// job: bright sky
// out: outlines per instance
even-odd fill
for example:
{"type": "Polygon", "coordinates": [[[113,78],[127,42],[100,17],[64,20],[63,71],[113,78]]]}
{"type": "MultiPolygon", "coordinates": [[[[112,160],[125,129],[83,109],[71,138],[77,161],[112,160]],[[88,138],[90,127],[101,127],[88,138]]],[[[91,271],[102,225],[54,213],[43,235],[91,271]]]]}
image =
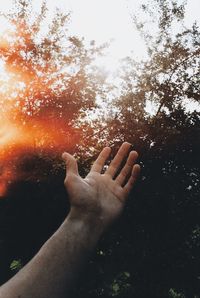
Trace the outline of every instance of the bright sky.
{"type": "MultiPolygon", "coordinates": [[[[67,12],[71,11],[72,15],[70,29],[71,33],[79,36],[83,36],[86,40],[95,40],[98,44],[109,41],[112,39],[113,41],[108,51],[109,51],[108,57],[104,59],[103,63],[105,68],[111,69],[115,69],[117,65],[117,60],[126,56],[133,52],[132,56],[139,59],[145,55],[145,48],[143,42],[135,28],[131,19],[131,13],[137,11],[138,6],[147,1],[145,0],[56,0],[47,0],[50,12],[50,16],[56,6],[67,12]]],[[[190,25],[196,20],[200,21],[200,13],[199,15],[200,4],[199,0],[188,0],[186,15],[187,24],[190,25]]],[[[12,0],[8,0],[4,1],[0,1],[0,12],[8,11],[12,6],[12,0]]],[[[36,10],[40,7],[42,0],[34,0],[33,3],[36,10]]]]}

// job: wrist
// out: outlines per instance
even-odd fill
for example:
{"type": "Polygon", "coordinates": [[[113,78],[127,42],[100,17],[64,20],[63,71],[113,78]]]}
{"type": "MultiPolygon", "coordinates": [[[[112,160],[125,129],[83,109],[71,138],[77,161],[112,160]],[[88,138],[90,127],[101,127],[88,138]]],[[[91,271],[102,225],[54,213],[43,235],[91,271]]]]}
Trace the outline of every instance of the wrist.
{"type": "Polygon", "coordinates": [[[104,225],[103,218],[98,214],[86,211],[75,207],[71,207],[70,211],[67,217],[67,219],[70,223],[75,224],[82,226],[82,228],[86,229],[93,234],[95,234],[100,237],[104,230],[104,225]]]}

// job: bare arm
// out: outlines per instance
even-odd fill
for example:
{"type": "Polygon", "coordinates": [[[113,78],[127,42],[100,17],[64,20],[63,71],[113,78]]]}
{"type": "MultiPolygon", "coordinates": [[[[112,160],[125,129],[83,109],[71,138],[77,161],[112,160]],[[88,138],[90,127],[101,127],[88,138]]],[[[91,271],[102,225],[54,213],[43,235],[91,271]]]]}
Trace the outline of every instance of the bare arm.
{"type": "Polygon", "coordinates": [[[35,257],[21,270],[10,280],[0,288],[0,298],[64,298],[69,297],[69,293],[72,286],[85,262],[105,229],[110,224],[118,217],[122,210],[126,199],[139,173],[140,167],[134,164],[137,157],[137,153],[132,151],[129,155],[125,165],[117,177],[113,179],[123,159],[128,155],[130,144],[124,143],[121,147],[104,174],[100,174],[110,153],[111,149],[107,147],[103,149],[98,158],[93,165],[89,174],[84,179],[79,176],[76,160],[68,153],[64,153],[62,157],[66,160],[67,173],[65,181],[65,185],[69,194],[71,206],[70,212],[66,219],[57,231],[43,246],[35,257]],[[128,176],[128,182],[124,185],[128,176]]]}

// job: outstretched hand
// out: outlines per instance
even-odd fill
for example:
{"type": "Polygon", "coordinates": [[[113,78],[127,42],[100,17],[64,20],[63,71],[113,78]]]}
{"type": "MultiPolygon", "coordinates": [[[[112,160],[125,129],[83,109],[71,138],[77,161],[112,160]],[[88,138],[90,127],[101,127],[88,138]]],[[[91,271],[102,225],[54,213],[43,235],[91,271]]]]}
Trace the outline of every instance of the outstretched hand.
{"type": "Polygon", "coordinates": [[[132,151],[129,153],[131,145],[125,141],[121,146],[114,158],[103,174],[102,173],[106,162],[111,152],[111,148],[107,147],[104,148],[91,168],[90,172],[84,179],[80,177],[76,160],[73,156],[67,153],[63,153],[63,158],[66,162],[66,171],[65,186],[69,195],[71,206],[71,212],[74,212],[78,216],[82,216],[90,218],[94,218],[100,222],[103,229],[108,225],[116,218],[117,218],[123,209],[126,199],[138,176],[140,171],[140,166],[135,163],[138,155],[136,151],[132,151]],[[126,159],[126,163],[117,176],[116,175],[124,159],[126,159]]]}
{"type": "Polygon", "coordinates": [[[69,153],[64,153],[63,157],[66,162],[67,173],[66,174],[65,183],[69,196],[71,205],[71,209],[69,214],[59,228],[42,247],[36,256],[9,281],[0,287],[0,297],[4,297],[11,298],[15,297],[38,298],[61,298],[68,297],[73,284],[80,272],[80,270],[92,249],[94,248],[102,233],[109,224],[118,217],[122,210],[128,195],[138,176],[140,169],[139,165],[135,164],[137,157],[137,152],[133,151],[129,153],[131,144],[127,143],[123,143],[116,155],[108,167],[104,167],[107,160],[111,152],[111,148],[107,147],[103,149],[96,161],[94,163],[89,173],[84,179],[80,177],[76,160],[69,153]],[[122,162],[126,159],[126,164],[122,167],[122,162]]]}

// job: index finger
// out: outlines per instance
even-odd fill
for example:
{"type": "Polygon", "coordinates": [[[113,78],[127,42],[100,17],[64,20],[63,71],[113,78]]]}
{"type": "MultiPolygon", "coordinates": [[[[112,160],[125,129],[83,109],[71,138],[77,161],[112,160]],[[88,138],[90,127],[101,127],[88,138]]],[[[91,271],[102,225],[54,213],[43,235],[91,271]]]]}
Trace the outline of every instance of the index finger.
{"type": "Polygon", "coordinates": [[[96,172],[101,173],[102,170],[105,164],[105,163],[109,156],[111,151],[111,148],[109,147],[105,147],[101,152],[96,160],[93,165],[91,169],[91,171],[95,171],[96,172]]]}
{"type": "Polygon", "coordinates": [[[119,149],[116,155],[110,164],[108,168],[105,173],[106,174],[110,175],[110,176],[114,177],[114,176],[119,168],[122,162],[127,155],[130,149],[131,145],[130,143],[126,142],[124,142],[119,149]]]}

